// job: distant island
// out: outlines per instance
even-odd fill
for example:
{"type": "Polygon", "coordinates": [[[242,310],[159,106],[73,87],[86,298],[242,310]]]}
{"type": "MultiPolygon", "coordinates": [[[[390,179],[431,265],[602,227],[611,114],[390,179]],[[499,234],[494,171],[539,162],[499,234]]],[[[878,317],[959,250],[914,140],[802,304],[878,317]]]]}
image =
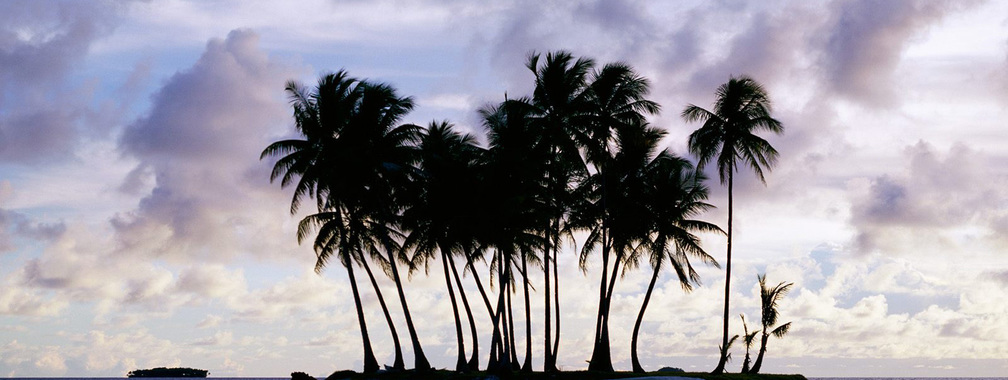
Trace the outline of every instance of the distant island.
{"type": "Polygon", "coordinates": [[[184,377],[203,378],[207,377],[208,372],[207,370],[188,368],[173,368],[157,367],[159,368],[147,369],[140,369],[132,371],[127,374],[127,377],[132,378],[145,378],[149,377],[160,378],[171,378],[184,377]]]}

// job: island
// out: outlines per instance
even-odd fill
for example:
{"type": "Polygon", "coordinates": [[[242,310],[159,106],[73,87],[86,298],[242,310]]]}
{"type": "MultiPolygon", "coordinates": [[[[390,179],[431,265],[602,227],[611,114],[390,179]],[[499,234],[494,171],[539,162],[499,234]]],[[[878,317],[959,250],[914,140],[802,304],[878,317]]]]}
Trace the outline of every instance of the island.
{"type": "Polygon", "coordinates": [[[132,378],[181,378],[185,377],[198,378],[203,378],[207,377],[208,372],[207,370],[188,368],[173,368],[157,367],[159,368],[145,369],[140,369],[132,371],[127,374],[127,377],[132,378]]]}

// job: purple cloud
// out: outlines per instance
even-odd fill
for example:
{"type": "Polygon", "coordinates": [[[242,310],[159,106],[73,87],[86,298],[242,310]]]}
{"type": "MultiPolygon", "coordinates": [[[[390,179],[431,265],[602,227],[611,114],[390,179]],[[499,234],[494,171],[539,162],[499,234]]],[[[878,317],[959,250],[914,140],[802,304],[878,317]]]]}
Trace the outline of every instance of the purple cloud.
{"type": "Polygon", "coordinates": [[[279,212],[285,203],[278,190],[269,184],[266,165],[258,160],[259,153],[269,142],[269,137],[290,123],[283,90],[285,80],[294,74],[292,70],[267,56],[258,46],[258,36],[249,30],[235,30],[224,39],[213,39],[207,44],[205,52],[191,68],[176,73],[153,96],[150,112],[131,123],[122,134],[119,145],[122,152],[141,161],[120,189],[129,192],[139,191],[143,182],[153,180],[153,189],[132,212],[118,214],[112,221],[123,251],[147,254],[210,258],[230,258],[247,251],[262,252],[266,247],[257,247],[243,235],[257,231],[279,229],[275,220],[289,217],[279,212]]]}
{"type": "Polygon", "coordinates": [[[867,1],[845,1],[832,3],[832,15],[824,30],[825,36],[821,42],[823,51],[819,61],[823,68],[827,86],[840,94],[865,103],[890,104],[896,101],[891,79],[903,52],[912,38],[924,32],[945,16],[964,7],[962,2],[928,1],[896,1],[871,0],[867,1]]]}
{"type": "Polygon", "coordinates": [[[102,118],[89,108],[90,90],[67,83],[67,78],[84,58],[95,41],[109,34],[116,24],[122,5],[98,2],[54,2],[18,1],[0,3],[0,162],[34,164],[71,157],[82,133],[81,125],[96,117],[102,118]]]}

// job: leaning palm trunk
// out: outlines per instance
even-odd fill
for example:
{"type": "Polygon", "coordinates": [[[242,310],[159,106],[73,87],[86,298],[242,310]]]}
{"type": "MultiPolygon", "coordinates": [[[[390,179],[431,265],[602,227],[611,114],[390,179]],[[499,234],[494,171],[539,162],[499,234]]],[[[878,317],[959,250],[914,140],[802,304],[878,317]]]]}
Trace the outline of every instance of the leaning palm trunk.
{"type": "Polygon", "coordinates": [[[750,373],[754,374],[758,374],[760,370],[765,352],[766,352],[766,347],[768,340],[770,334],[763,333],[761,339],[761,346],[756,359],[751,369],[750,368],[750,373]]]}
{"type": "Polygon", "coordinates": [[[420,344],[408,307],[407,301],[404,293],[403,288],[397,268],[395,258],[391,250],[388,254],[389,263],[391,270],[397,289],[403,309],[414,352],[414,369],[424,371],[431,369],[429,362],[426,357],[420,344]]]}
{"type": "MultiPolygon", "coordinates": [[[[593,351],[589,364],[588,371],[594,371],[613,372],[610,350],[606,317],[608,306],[608,296],[609,292],[607,292],[609,247],[605,231],[603,231],[603,253],[602,251],[603,262],[600,286],[600,292],[595,337],[593,351]]],[[[615,269],[612,276],[616,276],[615,269]]]]}
{"type": "Polygon", "coordinates": [[[458,305],[453,288],[451,275],[449,270],[448,255],[443,247],[441,249],[443,267],[446,285],[451,303],[454,318],[458,348],[456,371],[461,372],[465,372],[468,367],[465,358],[465,350],[460,316],[458,310],[458,305]]]}
{"type": "Polygon", "coordinates": [[[611,308],[611,301],[617,279],[617,275],[622,257],[622,255],[615,255],[614,262],[608,286],[605,294],[603,311],[601,311],[602,315],[602,322],[601,333],[598,345],[600,354],[600,364],[599,371],[613,372],[609,331],[609,316],[611,308]]]}
{"type": "Polygon", "coordinates": [[[640,327],[653,290],[659,275],[661,265],[656,265],[642,304],[639,314],[636,320],[632,336],[631,345],[631,355],[633,372],[638,373],[644,373],[644,370],[640,364],[637,353],[638,337],[640,327]]]}
{"type": "MultiPolygon", "coordinates": [[[[513,296],[512,298],[513,291],[510,286],[510,280],[505,287],[506,291],[506,301],[508,320],[508,326],[507,326],[509,338],[509,350],[511,369],[516,371],[521,369],[517,357],[514,318],[513,307],[513,296]]],[[[513,278],[510,274],[508,278],[513,278]]]]}
{"type": "MultiPolygon", "coordinates": [[[[471,252],[465,252],[466,256],[466,264],[465,268],[469,269],[477,286],[477,288],[484,302],[485,306],[493,325],[493,332],[490,349],[490,357],[488,363],[488,371],[495,368],[498,362],[498,354],[497,350],[500,344],[501,336],[499,326],[499,314],[494,311],[499,309],[499,307],[496,309],[492,306],[485,288],[484,287],[477,271],[475,270],[471,252]]],[[[452,260],[450,256],[448,260],[452,260]]],[[[476,342],[475,337],[473,342],[476,342]]]]}
{"type": "Polygon", "coordinates": [[[376,280],[366,260],[361,260],[362,265],[366,271],[378,298],[391,333],[394,345],[395,357],[393,367],[394,370],[401,371],[405,369],[402,353],[401,345],[389,311],[376,280]]]}
{"type": "Polygon", "coordinates": [[[469,371],[474,371],[478,370],[478,365],[479,347],[477,330],[471,308],[468,302],[467,297],[455,264],[451,254],[447,256],[456,284],[459,290],[459,294],[466,312],[471,332],[473,346],[473,350],[467,365],[469,371]]]}
{"type": "Polygon", "coordinates": [[[364,316],[360,297],[353,270],[353,262],[348,258],[343,259],[348,275],[351,284],[351,288],[354,299],[356,309],[363,342],[364,356],[364,360],[363,373],[375,373],[379,370],[379,366],[375,357],[371,344],[364,316]]]}

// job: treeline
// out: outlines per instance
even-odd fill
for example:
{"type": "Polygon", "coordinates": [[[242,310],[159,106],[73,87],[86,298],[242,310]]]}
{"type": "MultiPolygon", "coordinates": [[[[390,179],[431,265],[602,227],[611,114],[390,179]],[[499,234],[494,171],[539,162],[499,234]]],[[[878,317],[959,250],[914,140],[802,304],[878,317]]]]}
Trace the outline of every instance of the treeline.
{"type": "MultiPolygon", "coordinates": [[[[298,242],[311,241],[317,255],[316,272],[335,259],[347,269],[362,338],[366,374],[380,369],[371,346],[358,283],[371,283],[394,341],[394,370],[405,370],[399,335],[371,265],[375,265],[394,281],[418,371],[430,368],[410,314],[401,271],[425,270],[439,262],[452,308],[458,348],[456,371],[472,371],[480,368],[480,337],[475,318],[489,318],[491,327],[487,370],[532,370],[531,302],[543,302],[543,369],[555,372],[561,336],[558,265],[601,266],[590,371],[613,371],[609,333],[610,304],[620,274],[644,266],[651,270],[651,279],[632,332],[631,355],[634,371],[643,372],[636,353],[640,326],[659,274],[669,269],[687,292],[700,280],[691,260],[715,266],[719,264],[702,248],[698,233],[726,233],[720,227],[694,218],[711,208],[702,167],[714,160],[729,191],[727,277],[731,262],[731,177],[738,163],[755,170],[761,179],[776,157],[776,150],[753,133],[762,130],[781,133],[781,124],[769,116],[770,102],[763,88],[749,77],[732,78],[717,90],[718,99],[712,111],[690,105],[682,114],[685,120],[704,124],[690,135],[690,151],[697,156],[700,168],[658,145],[667,132],[647,122],[661,107],[649,98],[649,82],[625,63],[601,64],[560,51],[541,56],[533,53],[525,62],[535,82],[534,93],[480,108],[487,145],[444,120],[424,126],[400,123],[415,104],[387,84],[353,78],[344,71],[323,75],[313,89],[292,81],[286,86],[299,138],[274,142],[260,156],[277,158],[270,178],[294,189],[290,210],[295,215],[304,201],[313,201],[314,213],[301,219],[297,233],[298,242]],[[531,300],[529,271],[542,271],[541,300],[531,300]],[[576,257],[559,258],[564,244],[573,245],[575,232],[585,237],[576,257]],[[478,294],[467,294],[461,278],[466,274],[474,280],[478,294]],[[516,329],[514,316],[524,308],[525,327],[516,329]],[[361,268],[367,279],[357,280],[361,268]]],[[[726,283],[725,334],[719,372],[727,355],[728,291],[726,283]]]]}

